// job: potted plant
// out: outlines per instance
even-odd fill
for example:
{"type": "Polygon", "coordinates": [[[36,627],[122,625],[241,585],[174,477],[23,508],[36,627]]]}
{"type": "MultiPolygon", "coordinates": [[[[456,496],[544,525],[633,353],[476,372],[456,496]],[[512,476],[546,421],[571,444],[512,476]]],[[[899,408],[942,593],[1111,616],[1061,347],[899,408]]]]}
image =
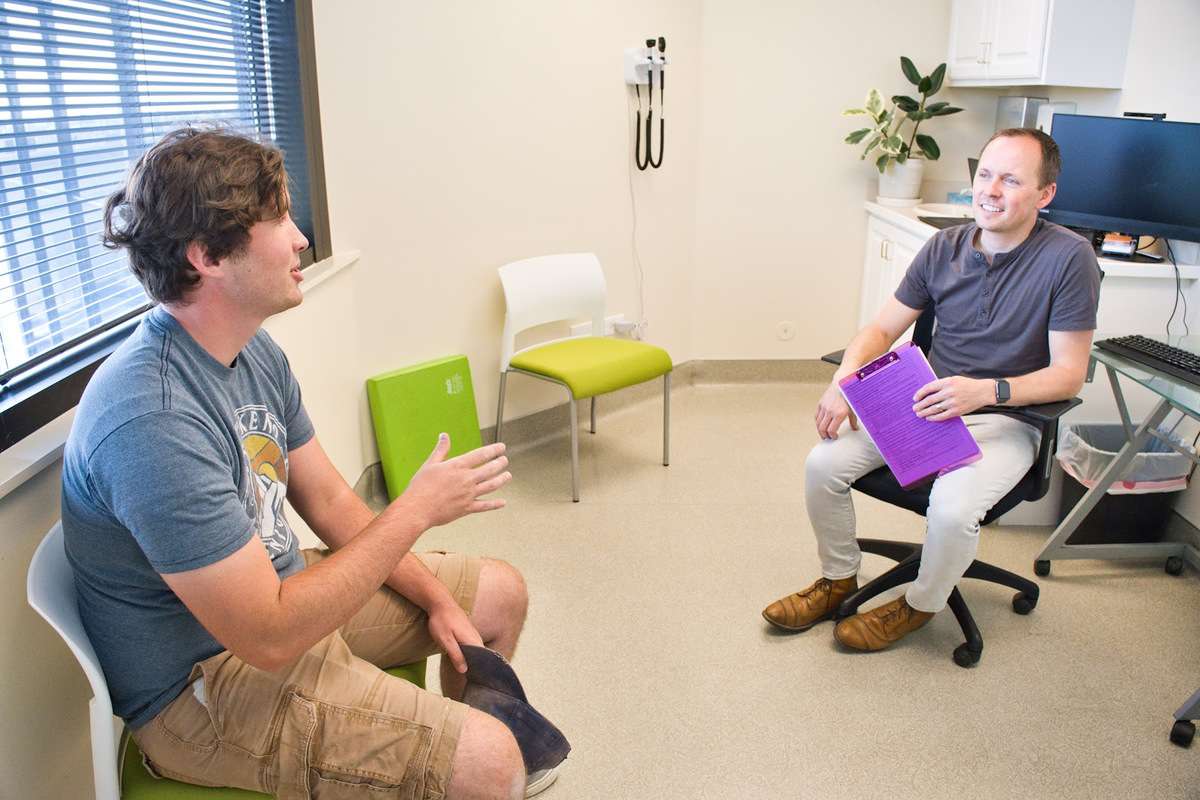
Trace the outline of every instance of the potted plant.
{"type": "Polygon", "coordinates": [[[933,137],[918,132],[921,122],[930,118],[951,115],[964,110],[941,101],[930,103],[929,99],[941,89],[947,65],[943,62],[929,75],[923,77],[910,59],[902,56],[900,60],[902,73],[917,89],[920,99],[905,95],[891,96],[891,109],[886,109],[880,94],[875,88],[869,92],[864,108],[851,108],[843,112],[843,116],[868,115],[874,125],[853,131],[843,141],[854,146],[868,140],[860,157],[864,159],[878,148],[881,152],[874,163],[881,174],[879,192],[880,198],[918,199],[925,160],[938,160],[941,151],[933,137]],[[911,129],[905,132],[905,122],[911,123],[911,129]]]}

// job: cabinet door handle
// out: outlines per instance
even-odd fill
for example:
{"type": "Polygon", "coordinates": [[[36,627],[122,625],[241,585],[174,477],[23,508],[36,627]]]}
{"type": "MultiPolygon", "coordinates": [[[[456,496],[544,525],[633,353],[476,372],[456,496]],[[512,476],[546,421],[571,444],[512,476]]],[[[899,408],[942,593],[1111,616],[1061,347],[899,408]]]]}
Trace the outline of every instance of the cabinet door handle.
{"type": "Polygon", "coordinates": [[[983,57],[982,63],[986,64],[990,63],[990,47],[992,43],[990,42],[984,42],[983,57]]]}

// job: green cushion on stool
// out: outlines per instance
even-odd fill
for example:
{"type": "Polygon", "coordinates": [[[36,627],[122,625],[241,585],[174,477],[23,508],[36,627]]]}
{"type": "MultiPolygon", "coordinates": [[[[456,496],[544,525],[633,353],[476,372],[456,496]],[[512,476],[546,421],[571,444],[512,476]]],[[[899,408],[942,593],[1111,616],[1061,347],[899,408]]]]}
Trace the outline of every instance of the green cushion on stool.
{"type": "Polygon", "coordinates": [[[426,672],[427,660],[422,660],[413,663],[391,668],[384,670],[389,674],[409,681],[422,689],[426,688],[426,672]]]}
{"type": "MultiPolygon", "coordinates": [[[[183,783],[169,779],[156,779],[147,772],[142,762],[142,755],[135,743],[126,733],[127,745],[124,749],[121,777],[121,800],[271,800],[270,796],[248,790],[223,787],[209,787],[183,783]]],[[[390,674],[409,681],[421,688],[425,688],[426,660],[385,670],[390,674]]]]}
{"type": "Polygon", "coordinates": [[[512,367],[553,378],[567,384],[576,400],[603,394],[647,381],[670,372],[673,367],[670,356],[664,349],[642,342],[606,337],[578,337],[537,347],[514,356],[510,363],[512,367]]]}

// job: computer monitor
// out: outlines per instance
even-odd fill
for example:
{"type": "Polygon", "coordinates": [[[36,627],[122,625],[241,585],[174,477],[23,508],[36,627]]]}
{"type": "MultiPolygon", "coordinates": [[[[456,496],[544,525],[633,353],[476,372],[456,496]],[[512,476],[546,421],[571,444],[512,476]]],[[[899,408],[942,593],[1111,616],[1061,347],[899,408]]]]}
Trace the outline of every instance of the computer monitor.
{"type": "Polygon", "coordinates": [[[1061,151],[1063,164],[1054,200],[1041,213],[1051,221],[1065,225],[1137,235],[1149,235],[1200,242],[1200,124],[1131,118],[1065,114],[1054,115],[1051,132],[1061,151]]]}

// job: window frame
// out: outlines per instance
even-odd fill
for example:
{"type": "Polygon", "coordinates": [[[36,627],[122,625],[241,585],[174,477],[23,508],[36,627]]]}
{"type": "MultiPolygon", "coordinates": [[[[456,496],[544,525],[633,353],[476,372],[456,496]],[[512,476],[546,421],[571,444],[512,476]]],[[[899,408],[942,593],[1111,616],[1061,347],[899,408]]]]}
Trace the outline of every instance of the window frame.
{"type": "MultiPolygon", "coordinates": [[[[103,362],[136,328],[152,304],[148,304],[89,332],[88,338],[71,345],[63,345],[38,355],[29,362],[35,365],[0,386],[0,452],[4,451],[76,406],[91,376],[103,362]]],[[[332,255],[318,92],[312,0],[295,0],[296,41],[304,126],[314,241],[302,255],[302,270],[332,255]]]]}

